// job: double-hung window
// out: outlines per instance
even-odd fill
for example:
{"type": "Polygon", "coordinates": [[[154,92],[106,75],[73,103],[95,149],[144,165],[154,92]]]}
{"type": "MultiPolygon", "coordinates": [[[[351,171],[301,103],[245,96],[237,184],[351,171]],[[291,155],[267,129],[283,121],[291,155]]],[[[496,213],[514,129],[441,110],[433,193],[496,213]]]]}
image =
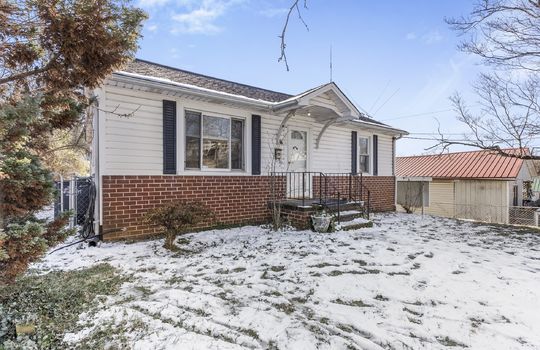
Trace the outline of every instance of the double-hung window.
{"type": "Polygon", "coordinates": [[[186,131],[185,164],[186,169],[244,170],[244,120],[230,117],[212,116],[198,112],[190,111],[186,111],[185,114],[186,131]]]}
{"type": "Polygon", "coordinates": [[[369,138],[365,137],[359,137],[358,139],[359,145],[358,149],[359,157],[359,168],[360,172],[365,173],[369,173],[370,169],[370,165],[369,144],[369,138]]]}

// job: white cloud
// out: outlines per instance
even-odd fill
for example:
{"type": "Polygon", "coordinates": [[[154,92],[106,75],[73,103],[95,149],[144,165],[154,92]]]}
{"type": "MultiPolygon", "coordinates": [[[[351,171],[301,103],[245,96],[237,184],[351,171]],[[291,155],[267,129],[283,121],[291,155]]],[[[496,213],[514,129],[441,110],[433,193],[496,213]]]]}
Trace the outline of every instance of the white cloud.
{"type": "Polygon", "coordinates": [[[139,0],[138,5],[145,8],[161,6],[169,2],[169,0],[139,0]]]}
{"type": "Polygon", "coordinates": [[[153,32],[157,31],[158,27],[158,25],[154,24],[150,24],[146,26],[146,28],[149,32],[153,32]]]}
{"type": "Polygon", "coordinates": [[[407,33],[405,38],[407,39],[405,40],[414,40],[418,37],[417,36],[415,32],[409,32],[410,33],[407,33]]]}
{"type": "Polygon", "coordinates": [[[267,9],[266,9],[259,11],[259,14],[265,17],[271,18],[279,16],[286,15],[289,10],[290,9],[284,8],[269,8],[267,9]]]}
{"type": "Polygon", "coordinates": [[[171,48],[169,51],[169,53],[170,57],[175,58],[175,59],[180,58],[180,54],[178,49],[174,48],[171,48]]]}
{"type": "Polygon", "coordinates": [[[184,1],[182,7],[188,12],[177,13],[172,16],[173,21],[175,22],[171,31],[173,33],[204,34],[215,34],[220,32],[224,29],[216,24],[216,20],[223,16],[231,6],[238,4],[242,0],[204,0],[201,2],[198,1],[196,5],[189,1],[184,1]]]}
{"type": "Polygon", "coordinates": [[[442,34],[437,30],[431,30],[419,36],[416,32],[410,32],[406,34],[405,39],[410,41],[418,39],[422,41],[424,43],[428,45],[434,44],[439,42],[443,40],[444,38],[442,34]]]}
{"type": "Polygon", "coordinates": [[[437,30],[432,30],[424,35],[422,38],[426,44],[430,45],[433,44],[437,43],[443,40],[443,37],[441,33],[437,30]]]}

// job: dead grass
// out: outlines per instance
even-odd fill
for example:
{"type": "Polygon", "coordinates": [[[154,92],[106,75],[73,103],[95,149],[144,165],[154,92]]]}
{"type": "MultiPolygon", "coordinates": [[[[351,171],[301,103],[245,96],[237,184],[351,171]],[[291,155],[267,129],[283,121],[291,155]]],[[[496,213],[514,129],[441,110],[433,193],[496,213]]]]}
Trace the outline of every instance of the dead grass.
{"type": "Polygon", "coordinates": [[[101,264],[85,269],[65,272],[61,271],[53,272],[43,275],[30,275],[22,277],[12,285],[0,287],[0,314],[2,314],[2,321],[0,325],[0,346],[19,348],[16,344],[24,342],[23,349],[32,343],[40,349],[51,349],[64,348],[63,337],[65,333],[76,331],[78,317],[81,313],[90,311],[97,296],[113,295],[117,293],[121,284],[127,280],[108,264],[101,264]],[[15,328],[16,324],[33,324],[36,328],[35,334],[16,338],[15,328]]]}

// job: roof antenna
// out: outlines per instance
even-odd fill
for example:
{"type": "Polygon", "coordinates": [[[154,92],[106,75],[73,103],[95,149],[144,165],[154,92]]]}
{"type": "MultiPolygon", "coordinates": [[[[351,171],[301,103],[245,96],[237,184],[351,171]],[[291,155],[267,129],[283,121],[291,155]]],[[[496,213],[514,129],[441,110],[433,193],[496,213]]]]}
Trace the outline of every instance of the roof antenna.
{"type": "Polygon", "coordinates": [[[330,60],[329,64],[330,72],[330,82],[333,82],[333,70],[332,53],[332,45],[330,45],[330,60]]]}

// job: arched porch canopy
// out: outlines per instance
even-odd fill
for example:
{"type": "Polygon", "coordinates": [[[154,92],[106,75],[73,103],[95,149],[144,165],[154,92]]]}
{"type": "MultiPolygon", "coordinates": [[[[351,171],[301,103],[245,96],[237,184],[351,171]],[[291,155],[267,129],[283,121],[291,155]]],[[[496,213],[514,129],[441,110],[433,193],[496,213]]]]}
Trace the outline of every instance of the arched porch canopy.
{"type": "Polygon", "coordinates": [[[284,115],[277,134],[277,138],[279,139],[289,119],[295,116],[306,116],[323,125],[322,129],[316,139],[315,146],[317,149],[324,133],[331,125],[340,124],[359,119],[363,115],[339,88],[334,82],[331,82],[314,88],[275,104],[272,109],[277,114],[284,115]]]}

